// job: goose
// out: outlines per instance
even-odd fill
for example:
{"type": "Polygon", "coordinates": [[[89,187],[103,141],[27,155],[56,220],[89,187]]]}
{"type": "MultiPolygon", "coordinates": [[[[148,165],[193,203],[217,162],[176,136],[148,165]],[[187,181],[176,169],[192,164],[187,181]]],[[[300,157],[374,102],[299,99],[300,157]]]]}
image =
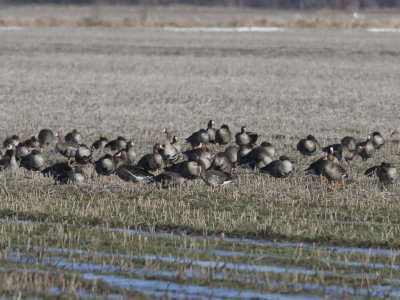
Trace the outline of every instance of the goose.
{"type": "Polygon", "coordinates": [[[218,131],[214,128],[213,127],[215,123],[213,120],[210,120],[207,125],[207,127],[206,131],[208,135],[209,143],[215,144],[216,142],[216,131],[218,131]]]}
{"type": "Polygon", "coordinates": [[[13,148],[11,144],[7,147],[6,153],[2,159],[0,159],[0,171],[3,171],[7,169],[11,169],[12,171],[16,171],[18,168],[19,167],[16,159],[16,150],[14,149],[13,148]]]}
{"type": "Polygon", "coordinates": [[[354,158],[357,154],[357,146],[356,139],[350,136],[346,136],[342,139],[340,144],[335,144],[327,146],[322,149],[323,152],[329,153],[329,151],[332,147],[334,150],[335,155],[339,160],[343,159],[347,162],[348,162],[354,159],[354,158]]]}
{"type": "Polygon", "coordinates": [[[123,149],[126,148],[126,140],[124,137],[120,136],[118,136],[117,139],[109,141],[104,147],[105,148],[110,148],[111,151],[118,151],[123,149]]]}
{"type": "Polygon", "coordinates": [[[162,148],[160,152],[161,156],[166,165],[174,163],[179,160],[179,154],[175,147],[174,148],[169,139],[166,139],[165,143],[162,148]]]}
{"type": "Polygon", "coordinates": [[[261,145],[251,149],[250,152],[249,152],[240,158],[240,163],[244,165],[245,167],[254,169],[255,168],[261,168],[265,166],[271,162],[275,154],[275,150],[272,145],[271,143],[263,141],[261,145]]]}
{"type": "Polygon", "coordinates": [[[108,139],[106,137],[100,136],[98,140],[97,140],[92,144],[91,148],[95,150],[100,150],[104,148],[107,144],[108,143],[108,139]]]}
{"type": "Polygon", "coordinates": [[[78,164],[87,164],[92,162],[92,151],[89,147],[84,144],[81,144],[77,149],[75,155],[75,159],[78,164]]]}
{"type": "Polygon", "coordinates": [[[116,169],[115,174],[124,181],[133,183],[142,182],[154,182],[154,175],[150,174],[144,169],[140,166],[137,166],[129,164],[127,153],[126,151],[120,151],[114,156],[123,158],[119,160],[116,165],[116,169]]]}
{"type": "Polygon", "coordinates": [[[363,142],[357,144],[357,151],[358,155],[362,158],[363,161],[365,161],[370,158],[371,158],[374,153],[375,153],[375,149],[376,149],[372,141],[371,135],[368,135],[367,140],[363,142]]]}
{"type": "Polygon", "coordinates": [[[232,134],[228,126],[224,124],[223,124],[220,129],[217,130],[215,136],[215,141],[221,146],[225,145],[231,142],[232,140],[232,134]]]}
{"type": "Polygon", "coordinates": [[[366,170],[364,173],[367,176],[371,176],[375,175],[378,176],[380,183],[385,184],[392,184],[397,178],[397,169],[389,163],[383,162],[380,165],[374,166],[366,170]]]}
{"type": "Polygon", "coordinates": [[[233,179],[231,175],[224,173],[220,171],[211,169],[212,170],[207,170],[207,169],[203,161],[198,161],[198,162],[200,169],[200,177],[206,184],[210,186],[215,187],[223,186],[228,184],[233,183],[233,179]]]}
{"type": "Polygon", "coordinates": [[[242,126],[241,129],[241,131],[235,135],[236,144],[240,146],[247,146],[251,147],[256,146],[256,143],[258,138],[258,134],[253,132],[248,131],[246,126],[242,126]]]}
{"type": "Polygon", "coordinates": [[[57,150],[60,154],[68,159],[68,164],[71,164],[71,159],[74,158],[75,158],[77,149],[78,149],[79,145],[76,143],[72,141],[64,141],[64,143],[61,139],[61,135],[58,135],[58,141],[56,144],[56,148],[57,150]]]}
{"type": "Polygon", "coordinates": [[[40,148],[49,147],[53,145],[55,141],[55,140],[58,136],[58,133],[54,133],[52,130],[48,129],[43,129],[39,131],[38,137],[40,148]]]}
{"type": "Polygon", "coordinates": [[[106,154],[95,162],[95,169],[97,173],[97,174],[102,175],[109,176],[115,172],[115,165],[114,156],[113,156],[110,154],[106,154]]]}
{"type": "Polygon", "coordinates": [[[227,147],[224,152],[225,154],[235,166],[236,162],[237,164],[238,159],[238,155],[239,147],[235,145],[233,145],[228,147],[227,147]]]}
{"type": "Polygon", "coordinates": [[[5,149],[6,148],[10,146],[15,147],[20,143],[19,137],[16,135],[12,135],[14,136],[8,137],[3,141],[3,145],[5,149]]]}
{"type": "Polygon", "coordinates": [[[21,159],[21,166],[28,170],[33,171],[38,171],[42,169],[45,163],[45,161],[39,150],[35,149],[31,151],[31,153],[21,159]]]}
{"type": "Polygon", "coordinates": [[[174,172],[165,172],[155,176],[154,180],[157,184],[159,186],[164,189],[183,185],[185,183],[185,179],[178,173],[174,172]]]}
{"type": "Polygon", "coordinates": [[[22,158],[30,154],[30,152],[29,148],[26,144],[25,142],[23,143],[19,143],[17,147],[16,148],[16,157],[17,161],[21,161],[22,158]]]}
{"type": "MultiPolygon", "coordinates": [[[[318,175],[322,176],[323,172],[322,169],[325,159],[326,156],[324,156],[315,161],[311,163],[307,169],[305,169],[306,173],[307,174],[318,175]]],[[[337,156],[338,151],[337,153],[334,149],[334,147],[330,147],[329,151],[328,149],[328,154],[332,154],[333,156],[333,162],[337,164],[338,164],[340,160],[337,156]]]]}
{"type": "Polygon", "coordinates": [[[161,168],[163,163],[163,159],[159,151],[163,149],[163,147],[158,143],[156,143],[153,148],[153,153],[149,154],[147,154],[140,159],[138,163],[138,165],[146,171],[155,171],[161,168]]]}
{"type": "Polygon", "coordinates": [[[72,142],[77,144],[81,144],[82,142],[82,135],[75,129],[73,129],[72,132],[67,133],[64,139],[67,142],[72,142]]]}
{"type": "Polygon", "coordinates": [[[289,176],[293,169],[293,166],[291,161],[288,157],[283,155],[277,160],[275,160],[270,163],[266,166],[260,169],[259,168],[260,172],[269,174],[272,176],[276,178],[285,178],[289,176]]]}
{"type": "Polygon", "coordinates": [[[198,163],[194,161],[184,161],[182,162],[181,162],[165,168],[165,171],[169,172],[173,172],[177,173],[181,176],[186,179],[191,180],[198,178],[200,175],[200,169],[198,163]]]}
{"type": "Polygon", "coordinates": [[[85,179],[85,177],[83,169],[81,167],[77,166],[73,168],[73,167],[67,165],[68,169],[65,170],[59,175],[55,178],[55,183],[58,184],[63,184],[82,183],[85,179]]]}
{"type": "Polygon", "coordinates": [[[45,176],[50,176],[54,178],[52,179],[55,179],[65,172],[66,172],[72,169],[66,162],[58,162],[53,165],[46,168],[41,171],[41,173],[45,176]]]}
{"type": "Polygon", "coordinates": [[[38,139],[37,140],[35,136],[33,136],[29,139],[28,139],[22,143],[27,147],[30,148],[38,148],[40,147],[40,143],[38,139]]]}
{"type": "Polygon", "coordinates": [[[221,153],[217,153],[214,158],[211,165],[212,169],[220,171],[225,173],[229,173],[232,171],[233,165],[233,164],[226,154],[223,152],[219,152],[221,153]]]}
{"type": "Polygon", "coordinates": [[[328,154],[327,156],[323,158],[323,161],[320,167],[322,175],[327,178],[328,182],[331,183],[335,181],[335,182],[339,182],[343,179],[348,177],[348,175],[346,171],[343,167],[338,164],[334,162],[334,158],[333,154],[328,154]]]}
{"type": "Polygon", "coordinates": [[[378,149],[382,147],[384,145],[385,141],[383,137],[380,132],[376,131],[374,132],[373,132],[371,136],[372,140],[372,142],[374,145],[376,149],[378,149]]]}
{"type": "Polygon", "coordinates": [[[201,144],[205,145],[209,144],[209,137],[207,131],[204,129],[200,129],[200,130],[193,133],[185,140],[189,143],[190,143],[193,148],[194,148],[201,144]]]}
{"type": "Polygon", "coordinates": [[[302,139],[298,142],[297,146],[297,150],[302,154],[308,157],[312,155],[317,149],[318,146],[319,148],[319,144],[315,137],[311,135],[309,135],[305,138],[307,139],[302,139]]]}

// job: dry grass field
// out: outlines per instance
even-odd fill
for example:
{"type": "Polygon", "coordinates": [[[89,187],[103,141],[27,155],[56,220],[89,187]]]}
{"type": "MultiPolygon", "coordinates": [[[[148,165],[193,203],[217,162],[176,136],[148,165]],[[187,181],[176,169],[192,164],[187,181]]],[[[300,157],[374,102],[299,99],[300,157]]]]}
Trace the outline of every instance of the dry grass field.
{"type": "MultiPolygon", "coordinates": [[[[398,166],[400,93],[399,76],[400,40],[397,33],[373,33],[360,29],[287,29],[281,32],[259,33],[172,32],[159,28],[103,27],[62,28],[28,27],[6,29],[0,26],[0,138],[17,134],[23,139],[38,133],[41,128],[51,128],[64,134],[76,127],[89,145],[102,134],[112,139],[120,135],[135,139],[139,156],[151,152],[154,142],[164,142],[161,130],[166,127],[174,131],[182,140],[196,130],[206,127],[208,120],[214,119],[218,126],[225,123],[236,133],[243,124],[276,147],[277,158],[284,153],[296,161],[294,174],[278,183],[267,175],[239,168],[232,173],[237,181],[220,192],[210,189],[200,179],[177,189],[160,190],[151,185],[138,185],[134,190],[115,176],[109,180],[92,175],[81,185],[55,185],[50,178],[21,169],[15,174],[0,172],[0,295],[5,297],[70,298],[102,298],[259,299],[379,298],[400,297],[400,197],[399,183],[386,190],[379,187],[377,178],[364,177],[362,171],[384,160],[398,166]],[[366,164],[359,157],[348,165],[343,163],[351,177],[344,186],[333,189],[319,183],[319,179],[303,174],[309,163],[295,149],[298,140],[312,133],[325,146],[349,134],[361,139],[378,129],[388,141],[366,164]]],[[[49,162],[63,159],[53,152],[45,152],[49,162]]]]}

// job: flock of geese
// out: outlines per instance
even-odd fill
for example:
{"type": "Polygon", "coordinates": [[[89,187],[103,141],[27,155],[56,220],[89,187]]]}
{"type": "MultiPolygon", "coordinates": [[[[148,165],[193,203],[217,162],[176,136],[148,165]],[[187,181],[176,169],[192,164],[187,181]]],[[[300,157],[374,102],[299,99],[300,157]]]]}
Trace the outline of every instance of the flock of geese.
{"type": "MultiPolygon", "coordinates": [[[[215,123],[211,119],[206,127],[195,132],[185,140],[192,147],[183,151],[177,136],[166,129],[162,132],[165,136],[165,144],[156,143],[151,152],[138,159],[133,141],[120,136],[113,140],[101,137],[90,146],[83,143],[82,135],[75,129],[64,136],[49,129],[42,129],[37,137],[33,136],[25,141],[20,141],[17,134],[7,138],[2,142],[6,153],[0,153],[0,171],[8,170],[14,172],[21,167],[31,171],[39,171],[46,176],[52,176],[56,183],[64,184],[85,181],[85,168],[92,165],[99,176],[110,176],[114,174],[123,180],[131,183],[146,182],[155,183],[163,188],[178,186],[200,177],[209,186],[218,187],[233,183],[232,170],[239,167],[248,168],[259,172],[268,174],[277,180],[288,177],[293,171],[293,161],[284,155],[275,160],[275,149],[271,143],[264,141],[257,146],[259,135],[243,126],[239,132],[233,135],[228,126],[224,124],[218,129],[214,127],[215,123]],[[67,159],[48,166],[42,154],[47,151],[56,151],[67,159]],[[220,151],[212,156],[211,147],[220,151]],[[96,154],[101,157],[96,160],[92,157],[96,154]]],[[[345,136],[340,143],[322,147],[314,136],[310,135],[298,142],[297,150],[309,160],[320,148],[327,154],[315,161],[305,170],[307,174],[319,175],[321,179],[326,178],[329,185],[341,183],[343,179],[349,177],[346,171],[339,163],[343,160],[348,163],[359,156],[365,162],[380,148],[384,145],[385,141],[380,132],[373,132],[365,141],[359,142],[353,137],[345,136]]],[[[397,177],[397,169],[389,163],[383,162],[379,165],[374,166],[365,171],[365,175],[378,177],[380,183],[385,185],[393,183],[397,177]]]]}

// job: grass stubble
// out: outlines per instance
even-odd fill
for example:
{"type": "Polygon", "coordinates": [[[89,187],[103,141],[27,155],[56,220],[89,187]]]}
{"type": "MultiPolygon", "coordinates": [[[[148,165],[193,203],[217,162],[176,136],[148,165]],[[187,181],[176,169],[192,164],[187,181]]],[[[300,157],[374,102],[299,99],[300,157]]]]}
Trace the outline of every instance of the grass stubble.
{"type": "MultiPolygon", "coordinates": [[[[159,131],[166,127],[175,131],[182,139],[198,128],[204,127],[209,119],[228,124],[234,133],[243,125],[262,134],[261,140],[272,142],[278,154],[286,154],[297,161],[294,173],[280,183],[265,175],[241,169],[235,170],[236,183],[217,194],[198,180],[179,189],[159,190],[151,185],[138,186],[134,191],[115,176],[109,181],[88,172],[90,179],[82,185],[55,186],[51,179],[21,170],[13,177],[5,172],[0,174],[0,218],[15,220],[1,223],[2,268],[0,274],[5,279],[0,291],[5,295],[89,296],[102,298],[113,293],[127,298],[134,297],[135,289],[107,282],[107,278],[90,281],[87,274],[119,276],[124,278],[171,281],[175,283],[213,288],[223,287],[272,293],[328,296],[337,293],[351,297],[372,297],[378,286],[398,287],[399,258],[397,252],[371,251],[358,252],[334,250],[330,246],[395,249],[399,247],[399,184],[385,190],[380,189],[376,178],[365,178],[361,171],[382,161],[397,163],[398,146],[396,130],[399,126],[397,115],[399,89],[396,77],[399,41],[390,34],[380,36],[358,31],[296,30],[275,34],[198,34],[195,38],[191,34],[169,33],[153,29],[134,30],[85,28],[72,32],[66,29],[34,28],[1,33],[1,127],[3,137],[16,133],[26,139],[46,126],[64,133],[78,127],[89,144],[102,133],[111,138],[120,135],[134,138],[139,156],[149,152],[154,142],[164,140],[159,131]],[[375,130],[382,131],[388,142],[367,164],[358,159],[345,166],[351,178],[343,187],[331,190],[319,184],[319,179],[305,176],[303,171],[309,163],[295,151],[296,141],[308,134],[314,134],[324,145],[338,141],[347,134],[360,138],[375,130]],[[260,243],[229,240],[233,237],[257,239],[260,243]],[[295,245],[264,244],[260,241],[295,242],[295,245]],[[173,232],[182,236],[158,236],[156,232],[173,232]],[[116,230],[111,228],[143,230],[151,234],[116,230]],[[333,286],[343,287],[342,292],[325,288],[333,286]],[[48,224],[22,223],[18,220],[43,222],[48,224]]],[[[51,152],[44,154],[50,162],[60,158],[51,152]]],[[[143,289],[151,298],[160,296],[143,289]]]]}

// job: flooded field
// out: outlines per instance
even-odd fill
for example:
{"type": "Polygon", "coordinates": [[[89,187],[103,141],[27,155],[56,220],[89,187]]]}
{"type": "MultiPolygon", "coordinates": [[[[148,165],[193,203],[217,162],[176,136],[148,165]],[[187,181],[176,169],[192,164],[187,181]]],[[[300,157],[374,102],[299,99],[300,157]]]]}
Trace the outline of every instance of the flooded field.
{"type": "MultiPolygon", "coordinates": [[[[235,169],[232,174],[236,182],[220,191],[209,188],[199,179],[179,188],[160,190],[151,185],[137,185],[134,189],[114,175],[108,179],[98,177],[91,166],[87,168],[87,180],[80,185],[54,185],[53,179],[21,169],[13,174],[0,171],[0,297],[7,299],[19,298],[168,299],[365,299],[400,298],[400,191],[398,183],[386,189],[378,185],[377,179],[363,176],[364,170],[383,161],[398,165],[400,123],[397,112],[400,107],[399,65],[400,41],[397,31],[390,29],[368,30],[363,28],[347,30],[242,27],[226,30],[198,28],[51,28],[5,27],[0,29],[0,120],[1,139],[16,133],[22,140],[38,133],[41,128],[50,128],[65,134],[75,128],[82,132],[85,143],[90,144],[101,135],[113,138],[120,135],[135,139],[138,157],[150,152],[155,142],[163,142],[162,129],[168,127],[181,138],[183,149],[190,148],[183,140],[213,119],[218,125],[227,124],[235,134],[243,124],[274,145],[278,157],[284,154],[293,158],[295,169],[291,176],[279,182],[264,174],[244,169],[235,169]],[[361,140],[377,129],[386,137],[386,143],[367,163],[358,158],[348,164],[342,163],[350,175],[344,186],[332,189],[303,172],[311,162],[296,152],[296,142],[309,134],[314,134],[322,145],[338,142],[344,135],[352,135],[361,140]]],[[[52,150],[43,154],[49,164],[63,159],[52,150]]],[[[213,145],[210,150],[215,153],[220,149],[213,145]]],[[[94,153],[96,160],[103,153],[94,153]]]]}

